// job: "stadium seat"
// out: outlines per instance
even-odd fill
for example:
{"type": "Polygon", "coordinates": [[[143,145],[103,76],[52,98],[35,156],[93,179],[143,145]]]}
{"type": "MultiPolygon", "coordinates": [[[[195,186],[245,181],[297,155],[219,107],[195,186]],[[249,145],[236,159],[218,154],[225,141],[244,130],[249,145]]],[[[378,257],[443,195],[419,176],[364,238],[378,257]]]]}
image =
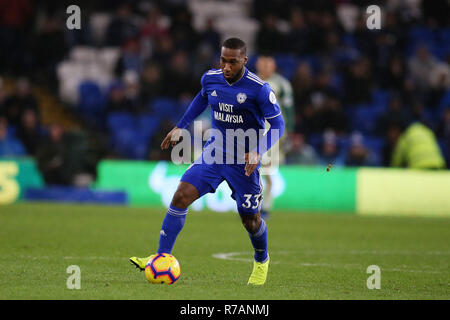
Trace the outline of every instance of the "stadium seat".
{"type": "Polygon", "coordinates": [[[323,139],[323,135],[319,133],[313,133],[315,134],[310,134],[307,139],[308,144],[310,144],[317,152],[320,150],[323,139]]]}
{"type": "Polygon", "coordinates": [[[92,47],[86,46],[76,46],[71,50],[70,55],[71,60],[75,62],[88,63],[95,63],[96,61],[96,49],[92,47]]]}
{"type": "Polygon", "coordinates": [[[107,117],[107,126],[110,131],[113,131],[120,130],[123,128],[135,128],[136,124],[136,120],[134,116],[130,113],[124,112],[111,112],[107,117]]]}
{"type": "Polygon", "coordinates": [[[79,103],[79,107],[83,113],[84,112],[93,113],[99,110],[103,110],[106,104],[106,100],[102,92],[100,86],[96,82],[90,81],[83,81],[79,86],[79,95],[80,99],[79,103]]]}
{"type": "Polygon", "coordinates": [[[178,121],[181,110],[180,110],[178,101],[176,99],[164,97],[154,98],[150,103],[150,111],[161,120],[165,119],[169,119],[174,121],[178,121]]]}
{"type": "Polygon", "coordinates": [[[412,43],[417,44],[422,44],[433,45],[436,38],[436,36],[434,32],[429,28],[420,26],[415,26],[417,27],[412,27],[409,32],[409,38],[412,43]]]}
{"type": "Polygon", "coordinates": [[[299,64],[299,60],[296,56],[292,55],[277,55],[273,58],[275,58],[277,64],[278,70],[282,75],[289,79],[292,79],[297,68],[298,62],[299,64]]]}
{"type": "Polygon", "coordinates": [[[450,107],[450,90],[447,90],[446,92],[441,99],[439,103],[439,109],[442,109],[450,107]]]}
{"type": "Polygon", "coordinates": [[[374,106],[379,107],[383,106],[387,107],[389,102],[389,93],[386,91],[381,89],[377,89],[373,91],[372,97],[372,101],[374,106]]]}
{"type": "Polygon", "coordinates": [[[361,105],[357,106],[353,106],[352,108],[350,121],[352,130],[359,131],[363,134],[370,134],[374,132],[376,125],[376,121],[380,113],[378,109],[370,105],[361,105]]]}
{"type": "Polygon", "coordinates": [[[376,136],[367,135],[365,136],[364,137],[364,145],[371,150],[376,154],[380,155],[382,152],[385,142],[383,138],[376,137],[376,136]]]}
{"type": "Polygon", "coordinates": [[[142,115],[137,118],[138,126],[139,130],[142,135],[148,139],[156,133],[160,126],[160,119],[157,117],[149,114],[146,114],[142,115]]]}

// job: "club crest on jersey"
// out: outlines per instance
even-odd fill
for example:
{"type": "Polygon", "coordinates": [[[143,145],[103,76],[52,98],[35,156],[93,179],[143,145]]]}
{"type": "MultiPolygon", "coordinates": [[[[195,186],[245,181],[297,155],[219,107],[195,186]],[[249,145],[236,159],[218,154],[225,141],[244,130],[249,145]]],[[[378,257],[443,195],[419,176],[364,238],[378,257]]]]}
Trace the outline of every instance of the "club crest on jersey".
{"type": "Polygon", "coordinates": [[[245,93],[238,93],[237,95],[237,99],[238,103],[242,104],[243,103],[246,101],[247,97],[245,93]]]}
{"type": "Polygon", "coordinates": [[[273,91],[271,91],[269,95],[269,99],[272,104],[275,104],[276,102],[276,97],[273,91]]]}

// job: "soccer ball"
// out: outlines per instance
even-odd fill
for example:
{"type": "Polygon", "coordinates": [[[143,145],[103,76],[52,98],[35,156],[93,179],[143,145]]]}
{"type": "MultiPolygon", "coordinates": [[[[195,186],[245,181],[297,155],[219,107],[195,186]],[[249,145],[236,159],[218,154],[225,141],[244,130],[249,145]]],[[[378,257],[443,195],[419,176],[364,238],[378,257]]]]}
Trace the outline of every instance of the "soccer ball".
{"type": "Polygon", "coordinates": [[[173,255],[166,253],[157,254],[148,261],[145,268],[145,275],[147,279],[150,283],[159,284],[173,284],[179,279],[181,271],[179,262],[173,255]]]}

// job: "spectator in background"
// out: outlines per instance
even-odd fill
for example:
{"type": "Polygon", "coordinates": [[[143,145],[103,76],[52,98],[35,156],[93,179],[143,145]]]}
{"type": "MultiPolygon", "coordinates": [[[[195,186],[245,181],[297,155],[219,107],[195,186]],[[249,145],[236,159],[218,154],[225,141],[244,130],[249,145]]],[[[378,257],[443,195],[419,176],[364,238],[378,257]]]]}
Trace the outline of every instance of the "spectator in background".
{"type": "Polygon", "coordinates": [[[430,53],[428,49],[425,45],[421,45],[417,48],[416,53],[408,62],[408,70],[410,75],[412,79],[415,83],[420,91],[424,92],[428,90],[430,86],[430,76],[433,69],[437,65],[437,60],[430,53]]]}
{"type": "Polygon", "coordinates": [[[417,100],[412,104],[411,111],[411,117],[412,121],[417,121],[421,122],[433,130],[435,130],[437,125],[430,116],[430,114],[426,112],[426,109],[424,105],[421,101],[417,100]]]}
{"type": "Polygon", "coordinates": [[[381,114],[377,120],[376,127],[376,131],[377,135],[382,136],[387,133],[387,130],[391,123],[403,124],[405,125],[412,120],[411,115],[404,107],[401,98],[398,94],[393,94],[390,99],[388,109],[385,113],[381,114]]]}
{"type": "Polygon", "coordinates": [[[299,132],[292,132],[289,136],[289,138],[286,144],[286,164],[291,165],[309,165],[313,166],[318,164],[318,158],[316,152],[312,146],[306,143],[304,134],[299,132]]]}
{"type": "Polygon", "coordinates": [[[139,80],[139,76],[136,72],[132,70],[127,70],[123,76],[124,90],[126,99],[130,102],[131,106],[131,112],[135,112],[137,113],[141,112],[145,112],[147,106],[142,99],[141,92],[141,86],[139,80]]]}
{"type": "Polygon", "coordinates": [[[56,67],[57,63],[63,59],[68,50],[65,39],[64,28],[64,21],[55,14],[45,17],[42,26],[34,40],[33,46],[34,46],[33,52],[35,72],[34,77],[35,81],[48,81],[55,89],[57,88],[56,67]]]}
{"type": "Polygon", "coordinates": [[[406,127],[401,125],[391,124],[390,129],[395,140],[395,145],[391,160],[391,167],[403,167],[417,169],[444,169],[446,165],[434,133],[430,128],[419,122],[415,122],[406,127]]]}
{"type": "Polygon", "coordinates": [[[20,141],[14,136],[8,133],[8,123],[5,117],[0,116],[0,157],[11,157],[24,156],[26,155],[26,151],[24,147],[20,141]]]}
{"type": "Polygon", "coordinates": [[[145,61],[151,58],[156,44],[159,39],[169,36],[169,31],[170,19],[166,16],[162,14],[160,8],[155,4],[151,4],[149,2],[145,4],[150,7],[146,13],[145,20],[140,27],[139,41],[140,43],[140,52],[142,60],[145,61]]]}
{"type": "Polygon", "coordinates": [[[331,77],[329,73],[324,71],[319,74],[315,79],[313,88],[309,94],[309,103],[302,108],[304,118],[313,132],[322,132],[327,129],[332,129],[337,130],[339,134],[346,130],[347,124],[345,119],[343,119],[343,111],[340,104],[337,99],[337,93],[331,85],[331,77]]]}
{"type": "Polygon", "coordinates": [[[153,5],[149,10],[146,15],[146,19],[140,29],[141,37],[145,38],[149,38],[151,40],[156,40],[164,37],[168,35],[169,31],[169,22],[168,18],[162,15],[160,9],[157,5],[153,5]]]}
{"type": "MultiPolygon", "coordinates": [[[[208,45],[200,44],[195,53],[195,59],[193,59],[191,66],[192,77],[196,79],[201,79],[205,71],[215,68],[219,68],[218,58],[219,54],[218,54],[208,45]]],[[[199,84],[198,90],[200,90],[200,86],[199,84]]]]}
{"type": "Polygon", "coordinates": [[[345,164],[344,159],[344,155],[342,151],[337,142],[337,138],[335,132],[331,130],[324,131],[322,145],[319,154],[319,164],[324,166],[328,166],[330,164],[334,166],[342,166],[345,164]]]}
{"type": "Polygon", "coordinates": [[[309,48],[308,44],[309,36],[309,32],[302,12],[299,8],[295,8],[291,11],[290,20],[290,29],[286,36],[286,50],[291,53],[298,55],[303,55],[307,53],[309,48]]]}
{"type": "Polygon", "coordinates": [[[309,101],[311,92],[312,92],[314,84],[314,78],[309,64],[305,62],[301,62],[297,67],[296,71],[292,80],[292,84],[294,93],[294,98],[297,106],[296,111],[300,111],[303,105],[307,104],[309,101]]]}
{"type": "Polygon", "coordinates": [[[172,37],[170,36],[166,36],[168,37],[163,37],[157,40],[154,50],[152,55],[151,62],[158,64],[160,66],[164,66],[168,65],[175,47],[174,48],[174,43],[172,37]]]}
{"type": "Polygon", "coordinates": [[[142,62],[140,54],[139,42],[135,39],[126,40],[122,48],[121,55],[117,63],[115,70],[116,76],[120,77],[124,75],[125,72],[129,71],[133,71],[140,75],[142,68],[142,62]]]}
{"type": "Polygon", "coordinates": [[[361,57],[354,62],[350,64],[345,76],[345,91],[344,100],[346,104],[360,104],[367,103],[371,101],[372,93],[372,77],[370,68],[370,61],[365,57],[361,57]]]}
{"type": "Polygon", "coordinates": [[[427,106],[431,107],[432,109],[436,110],[439,105],[441,100],[446,93],[450,90],[450,68],[448,63],[439,62],[441,63],[437,63],[431,72],[430,77],[430,88],[429,92],[427,96],[427,106]]]}
{"type": "Polygon", "coordinates": [[[269,83],[269,84],[275,93],[282,112],[285,120],[286,118],[286,129],[288,133],[293,131],[295,126],[294,99],[292,86],[289,80],[277,72],[277,65],[273,56],[261,55],[257,58],[256,65],[257,75],[263,80],[269,83]]]}
{"type": "Polygon", "coordinates": [[[260,53],[269,54],[273,54],[284,51],[284,34],[279,30],[277,25],[278,21],[277,16],[272,13],[265,15],[262,21],[262,24],[256,35],[256,41],[257,51],[260,53]]]}
{"type": "Polygon", "coordinates": [[[72,179],[72,174],[67,165],[68,160],[67,158],[68,150],[71,146],[67,144],[64,138],[64,130],[59,124],[54,124],[49,127],[49,135],[41,141],[36,156],[37,164],[40,171],[46,184],[67,185],[71,183],[72,179]]]}
{"type": "Polygon", "coordinates": [[[192,16],[188,8],[183,5],[175,9],[172,17],[170,29],[170,33],[172,36],[174,44],[174,48],[190,53],[194,51],[198,42],[198,35],[196,31],[193,27],[192,20],[192,16]]]}
{"type": "Polygon", "coordinates": [[[18,0],[14,1],[6,0],[0,0],[0,73],[6,72],[6,73],[15,75],[29,72],[31,70],[27,70],[27,45],[26,41],[28,32],[32,32],[33,27],[31,21],[32,21],[31,17],[33,13],[33,7],[30,0],[18,0]]]}
{"type": "MultiPolygon", "coordinates": [[[[261,216],[264,218],[268,218],[269,213],[272,209],[273,200],[272,189],[272,177],[274,170],[273,164],[270,159],[275,155],[275,158],[278,154],[279,163],[284,163],[285,159],[286,137],[294,130],[295,122],[294,104],[292,87],[289,81],[284,77],[276,72],[277,67],[275,59],[271,56],[260,55],[256,62],[257,75],[264,81],[268,82],[275,94],[285,121],[286,136],[281,137],[279,141],[274,145],[272,149],[262,156],[263,168],[266,173],[266,185],[263,194],[265,201],[262,206],[261,211],[261,216]],[[277,151],[277,155],[273,154],[277,151]]],[[[268,123],[266,123],[266,128],[268,127],[268,123]]]]}
{"type": "Polygon", "coordinates": [[[25,147],[28,155],[35,156],[37,149],[39,143],[41,139],[41,132],[40,123],[38,117],[36,113],[33,109],[26,109],[22,114],[20,123],[17,129],[17,136],[21,141],[25,147]]]}
{"type": "Polygon", "coordinates": [[[314,118],[314,122],[318,131],[322,132],[328,129],[332,129],[336,134],[341,135],[346,133],[348,129],[348,121],[341,104],[337,98],[332,96],[326,96],[322,106],[315,114],[314,118]]]}
{"type": "Polygon", "coordinates": [[[203,46],[208,46],[209,50],[214,51],[221,47],[221,35],[215,30],[214,21],[212,18],[208,18],[206,22],[206,26],[202,32],[200,32],[199,37],[199,44],[203,46]]]}
{"type": "Polygon", "coordinates": [[[384,70],[379,80],[381,85],[384,89],[391,90],[397,90],[401,89],[404,85],[406,73],[406,65],[402,56],[398,54],[396,54],[389,60],[388,65],[384,70]]]}
{"type": "Polygon", "coordinates": [[[139,31],[133,19],[132,9],[129,3],[124,3],[119,4],[111,21],[107,28],[106,33],[106,45],[119,47],[123,45],[127,40],[134,38],[138,35],[139,31]]]}
{"type": "Polygon", "coordinates": [[[133,108],[133,104],[131,100],[127,98],[124,83],[118,82],[111,86],[107,106],[107,113],[114,112],[133,112],[138,111],[133,108]]]}
{"type": "Polygon", "coordinates": [[[161,95],[163,91],[163,85],[162,80],[161,69],[159,65],[152,63],[146,65],[141,76],[140,84],[141,86],[141,99],[145,105],[149,105],[148,104],[151,100],[161,95]]]}
{"type": "Polygon", "coordinates": [[[358,132],[356,132],[351,135],[351,143],[345,159],[345,166],[376,166],[376,159],[374,153],[364,145],[364,137],[358,132]]]}
{"type": "Polygon", "coordinates": [[[171,57],[169,67],[165,70],[164,77],[164,95],[175,98],[176,99],[180,99],[187,95],[190,96],[194,96],[194,93],[198,86],[199,80],[192,78],[189,67],[189,58],[185,51],[177,50],[171,57]]]}
{"type": "Polygon", "coordinates": [[[28,109],[34,110],[40,119],[39,114],[38,104],[34,96],[31,91],[31,86],[27,78],[20,78],[16,83],[14,93],[7,98],[4,103],[5,114],[7,118],[10,125],[17,126],[19,125],[21,116],[24,111],[28,109]]]}

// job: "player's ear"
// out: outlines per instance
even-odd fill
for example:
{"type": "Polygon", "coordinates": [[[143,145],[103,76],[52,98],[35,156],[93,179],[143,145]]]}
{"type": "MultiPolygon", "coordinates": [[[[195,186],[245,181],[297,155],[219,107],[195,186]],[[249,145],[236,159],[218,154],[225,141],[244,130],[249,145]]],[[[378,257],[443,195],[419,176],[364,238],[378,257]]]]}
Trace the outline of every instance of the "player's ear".
{"type": "Polygon", "coordinates": [[[244,64],[245,66],[248,61],[248,57],[247,54],[244,58],[244,64]]]}

